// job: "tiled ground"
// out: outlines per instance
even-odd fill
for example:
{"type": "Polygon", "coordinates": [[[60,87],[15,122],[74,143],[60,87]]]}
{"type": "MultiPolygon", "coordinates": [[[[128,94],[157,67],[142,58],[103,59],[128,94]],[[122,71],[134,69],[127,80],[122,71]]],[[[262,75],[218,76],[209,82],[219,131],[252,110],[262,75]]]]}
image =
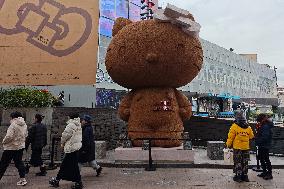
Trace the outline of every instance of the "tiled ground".
{"type": "MultiPolygon", "coordinates": [[[[151,189],[171,188],[180,189],[255,189],[284,189],[284,179],[283,181],[284,170],[273,170],[274,180],[269,181],[265,181],[262,179],[257,177],[255,172],[251,171],[250,170],[249,175],[251,182],[247,183],[236,183],[231,180],[233,175],[232,170],[214,169],[158,169],[154,172],[147,172],[141,169],[104,168],[102,175],[99,177],[95,177],[92,168],[83,168],[82,175],[83,181],[86,189],[151,189]]],[[[58,170],[50,171],[46,177],[35,177],[34,173],[38,170],[32,169],[27,177],[29,184],[23,188],[30,189],[45,189],[49,188],[48,181],[50,177],[55,175],[58,170]]],[[[17,189],[23,187],[16,187],[16,182],[18,178],[16,168],[10,167],[6,174],[0,182],[0,189],[17,189]]],[[[60,188],[66,189],[71,187],[71,183],[65,181],[60,183],[60,188]]]]}

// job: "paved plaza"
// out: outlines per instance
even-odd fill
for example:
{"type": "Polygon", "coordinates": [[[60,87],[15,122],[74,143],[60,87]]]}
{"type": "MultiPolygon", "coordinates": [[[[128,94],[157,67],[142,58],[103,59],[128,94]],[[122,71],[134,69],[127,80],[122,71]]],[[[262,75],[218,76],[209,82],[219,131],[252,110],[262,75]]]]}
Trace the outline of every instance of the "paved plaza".
{"type": "MultiPolygon", "coordinates": [[[[284,170],[273,170],[274,180],[266,181],[256,176],[256,173],[250,170],[249,175],[251,182],[247,183],[235,183],[232,179],[233,174],[231,169],[177,169],[173,168],[165,169],[161,168],[154,172],[147,172],[143,169],[127,168],[104,168],[102,175],[99,177],[95,177],[92,169],[87,167],[83,169],[82,174],[84,185],[86,189],[163,189],[168,188],[183,189],[271,189],[284,188],[284,182],[283,178],[284,170]]],[[[29,183],[24,188],[29,189],[45,189],[49,188],[48,181],[50,177],[56,175],[58,170],[50,171],[48,172],[48,176],[44,177],[35,177],[34,175],[37,169],[31,169],[30,174],[26,177],[29,183]]],[[[10,167],[1,181],[0,186],[1,189],[14,189],[23,188],[16,186],[16,182],[18,179],[18,175],[16,170],[14,167],[10,167]]],[[[59,184],[61,189],[69,189],[72,183],[63,181],[59,184]]]]}

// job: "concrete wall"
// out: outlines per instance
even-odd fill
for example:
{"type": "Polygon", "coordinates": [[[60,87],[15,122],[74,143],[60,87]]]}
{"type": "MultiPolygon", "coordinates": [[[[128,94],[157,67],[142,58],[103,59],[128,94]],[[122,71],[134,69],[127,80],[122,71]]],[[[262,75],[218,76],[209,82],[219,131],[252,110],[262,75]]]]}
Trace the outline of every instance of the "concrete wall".
{"type": "MultiPolygon", "coordinates": [[[[119,135],[126,132],[126,125],[123,121],[118,118],[116,110],[109,108],[97,108],[93,109],[89,108],[68,108],[57,108],[39,109],[35,109],[27,108],[29,109],[21,108],[4,110],[0,108],[0,120],[2,120],[0,126],[0,141],[2,141],[6,133],[9,123],[9,117],[10,113],[16,110],[22,112],[29,127],[33,123],[32,119],[35,113],[40,113],[46,116],[43,122],[47,125],[48,129],[48,145],[44,151],[44,157],[48,158],[51,150],[51,145],[52,137],[56,135],[60,136],[64,129],[66,125],[66,121],[68,120],[68,115],[75,112],[81,114],[88,114],[92,116],[93,120],[92,124],[94,129],[94,133],[96,140],[102,140],[107,142],[107,148],[112,149],[116,147],[117,142],[115,139],[119,138],[119,135]]],[[[60,143],[57,143],[56,148],[56,159],[60,159],[62,156],[62,152],[60,148],[60,143]]],[[[3,152],[2,146],[0,146],[0,156],[2,150],[3,152]]]]}
{"type": "MultiPolygon", "coordinates": [[[[52,125],[49,126],[49,132],[51,137],[55,135],[61,134],[64,129],[66,125],[67,117],[71,112],[77,112],[81,114],[88,114],[92,115],[93,119],[93,123],[92,123],[94,130],[95,140],[102,140],[107,141],[107,149],[113,149],[116,147],[118,138],[121,133],[125,133],[127,129],[126,123],[119,119],[117,115],[117,111],[113,109],[99,108],[92,109],[84,108],[56,108],[52,110],[52,125]]],[[[202,146],[206,146],[206,142],[215,140],[220,141],[225,141],[230,127],[232,123],[232,121],[199,117],[193,117],[189,121],[184,122],[185,131],[189,132],[190,137],[192,140],[194,145],[202,146]]],[[[275,127],[273,130],[273,141],[272,145],[271,152],[277,154],[284,154],[284,128],[279,127],[275,127]]],[[[6,133],[8,126],[0,126],[0,140],[2,140],[6,133]]],[[[56,146],[57,148],[56,155],[56,159],[61,159],[62,153],[58,143],[56,146]]],[[[45,149],[45,157],[49,158],[50,146],[45,149]]],[[[50,110],[47,110],[47,111],[50,116],[50,110]]],[[[1,145],[0,150],[1,154],[2,147],[1,145]]],[[[48,124],[51,122],[45,122],[48,124]]],[[[254,145],[252,142],[252,148],[254,145]]],[[[251,126],[254,128],[254,125],[251,126]]]]}
{"type": "Polygon", "coordinates": [[[52,124],[52,120],[53,108],[14,108],[10,109],[1,109],[1,123],[0,125],[3,126],[9,126],[10,124],[10,114],[13,112],[17,111],[21,112],[28,126],[34,123],[34,115],[38,113],[43,115],[46,117],[43,119],[43,123],[49,126],[53,125],[52,124]]]}

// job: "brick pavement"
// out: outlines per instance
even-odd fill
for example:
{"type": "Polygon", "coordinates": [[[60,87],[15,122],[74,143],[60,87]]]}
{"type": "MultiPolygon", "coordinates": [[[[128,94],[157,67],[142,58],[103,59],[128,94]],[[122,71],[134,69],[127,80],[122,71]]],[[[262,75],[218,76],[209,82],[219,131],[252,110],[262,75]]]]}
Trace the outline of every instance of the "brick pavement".
{"type": "MultiPolygon", "coordinates": [[[[273,170],[274,180],[270,181],[265,181],[257,177],[255,172],[251,171],[250,170],[249,175],[251,182],[247,183],[236,183],[231,180],[233,175],[232,170],[219,169],[158,169],[154,172],[146,172],[142,169],[104,168],[102,175],[99,177],[95,177],[92,168],[85,167],[82,172],[83,182],[85,186],[85,189],[140,189],[166,189],[164,188],[187,189],[271,189],[284,188],[284,182],[283,178],[284,170],[273,170]]],[[[30,189],[45,189],[50,188],[48,184],[49,178],[57,173],[57,170],[51,171],[48,172],[48,176],[44,177],[35,177],[34,173],[39,170],[35,169],[31,169],[30,173],[27,177],[29,184],[23,188],[30,189]]],[[[3,178],[0,182],[0,189],[19,189],[24,187],[17,187],[16,182],[18,179],[18,175],[16,169],[12,167],[10,167],[3,178]]],[[[64,181],[60,183],[60,189],[68,189],[71,187],[71,183],[64,181]]]]}

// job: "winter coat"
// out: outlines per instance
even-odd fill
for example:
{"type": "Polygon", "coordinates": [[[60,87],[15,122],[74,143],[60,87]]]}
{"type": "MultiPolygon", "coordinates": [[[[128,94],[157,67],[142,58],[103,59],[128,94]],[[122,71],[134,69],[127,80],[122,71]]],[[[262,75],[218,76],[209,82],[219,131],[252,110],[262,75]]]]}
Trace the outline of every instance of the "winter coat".
{"type": "Polygon", "coordinates": [[[35,123],[28,131],[28,136],[26,140],[26,150],[31,143],[31,149],[34,150],[41,149],[47,145],[47,129],[45,125],[41,123],[35,123]]]}
{"type": "Polygon", "coordinates": [[[272,122],[267,121],[261,125],[257,130],[255,142],[258,147],[263,148],[270,149],[272,140],[272,133],[271,128],[275,126],[274,125],[272,122]]]}
{"type": "Polygon", "coordinates": [[[26,122],[25,124],[24,118],[20,117],[16,118],[15,118],[10,121],[11,125],[9,127],[7,131],[7,133],[2,142],[4,150],[17,150],[24,149],[25,147],[25,141],[28,134],[27,127],[26,122]]]}
{"type": "Polygon", "coordinates": [[[82,128],[83,132],[82,145],[82,147],[79,152],[79,162],[82,163],[91,162],[89,161],[95,160],[95,145],[94,138],[93,129],[91,125],[92,124],[85,124],[82,128]]]}
{"type": "Polygon", "coordinates": [[[77,151],[81,148],[82,144],[82,130],[80,120],[80,118],[76,118],[74,119],[70,119],[67,123],[67,125],[65,129],[62,134],[61,140],[61,144],[64,145],[64,152],[67,153],[71,153],[77,151]]]}
{"type": "Polygon", "coordinates": [[[230,129],[228,134],[228,138],[226,144],[229,147],[233,147],[233,149],[245,150],[249,150],[250,148],[249,144],[249,140],[253,139],[254,137],[253,131],[252,131],[251,127],[247,126],[242,127],[235,123],[233,123],[230,129]]]}

